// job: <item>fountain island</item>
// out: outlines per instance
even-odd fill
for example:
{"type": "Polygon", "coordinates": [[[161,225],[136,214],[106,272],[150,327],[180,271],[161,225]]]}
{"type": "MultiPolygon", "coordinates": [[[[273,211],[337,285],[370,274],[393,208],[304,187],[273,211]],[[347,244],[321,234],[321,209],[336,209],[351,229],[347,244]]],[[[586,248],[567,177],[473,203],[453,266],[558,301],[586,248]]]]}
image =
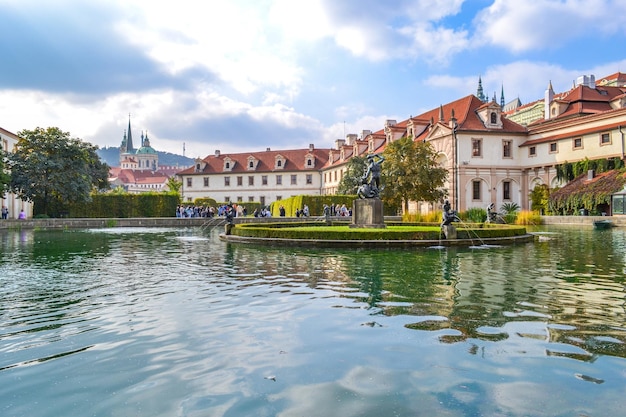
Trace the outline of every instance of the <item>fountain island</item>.
{"type": "Polygon", "coordinates": [[[219,236],[224,241],[270,245],[328,247],[422,247],[441,248],[449,246],[466,246],[480,248],[504,244],[526,243],[534,240],[534,236],[526,232],[526,227],[493,223],[488,221],[484,223],[463,223],[451,208],[447,200],[444,205],[443,220],[441,224],[423,223],[385,222],[383,215],[383,205],[380,199],[379,179],[377,175],[382,160],[371,158],[368,169],[363,178],[357,194],[360,198],[353,201],[353,213],[351,221],[341,217],[331,217],[327,206],[324,210],[324,216],[307,220],[282,218],[278,221],[271,218],[264,218],[259,221],[248,223],[235,223],[232,219],[225,227],[225,233],[219,236]]]}

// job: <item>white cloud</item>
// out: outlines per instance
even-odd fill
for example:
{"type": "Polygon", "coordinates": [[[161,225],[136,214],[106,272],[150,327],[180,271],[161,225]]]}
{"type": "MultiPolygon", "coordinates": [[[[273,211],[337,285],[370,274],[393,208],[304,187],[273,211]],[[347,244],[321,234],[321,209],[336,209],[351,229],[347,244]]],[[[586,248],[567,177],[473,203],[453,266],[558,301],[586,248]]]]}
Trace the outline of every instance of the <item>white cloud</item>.
{"type": "Polygon", "coordinates": [[[600,33],[607,35],[618,33],[626,33],[625,27],[610,16],[626,15],[626,3],[619,0],[536,0],[531,2],[523,1],[495,0],[493,4],[478,14],[475,20],[475,25],[477,32],[477,39],[512,51],[516,53],[537,49],[550,49],[555,48],[569,41],[590,34],[600,33]]]}

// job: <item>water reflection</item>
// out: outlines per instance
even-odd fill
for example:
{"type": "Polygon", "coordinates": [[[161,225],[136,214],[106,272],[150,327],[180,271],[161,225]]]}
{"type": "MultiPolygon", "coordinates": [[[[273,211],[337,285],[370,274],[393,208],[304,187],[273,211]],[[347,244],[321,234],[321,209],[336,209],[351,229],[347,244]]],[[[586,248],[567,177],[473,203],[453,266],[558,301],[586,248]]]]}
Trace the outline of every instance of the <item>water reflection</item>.
{"type": "Polygon", "coordinates": [[[527,416],[612,415],[621,410],[626,372],[626,344],[624,282],[626,236],[622,230],[601,231],[570,229],[543,230],[543,239],[531,244],[475,249],[464,248],[396,250],[278,248],[227,244],[217,239],[218,230],[180,229],[108,229],[66,232],[31,231],[0,233],[0,407],[11,415],[45,416],[76,415],[87,409],[91,415],[199,416],[266,415],[270,416],[489,415],[527,416]]]}

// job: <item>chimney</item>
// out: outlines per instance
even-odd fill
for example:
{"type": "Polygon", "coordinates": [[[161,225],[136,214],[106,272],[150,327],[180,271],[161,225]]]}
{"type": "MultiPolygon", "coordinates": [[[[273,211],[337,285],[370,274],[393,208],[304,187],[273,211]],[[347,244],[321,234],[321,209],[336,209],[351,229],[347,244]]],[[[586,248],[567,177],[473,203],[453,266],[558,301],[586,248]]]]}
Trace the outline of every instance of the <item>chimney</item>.
{"type": "Polygon", "coordinates": [[[349,146],[353,145],[357,138],[357,135],[355,134],[347,134],[346,137],[347,141],[346,142],[349,146]]]}
{"type": "Polygon", "coordinates": [[[267,147],[266,149],[266,153],[267,152],[271,151],[270,147],[267,147]]]}
{"type": "Polygon", "coordinates": [[[595,89],[595,75],[591,74],[593,75],[584,75],[580,76],[576,79],[575,86],[579,86],[580,85],[595,89]]]}
{"type": "Polygon", "coordinates": [[[337,149],[341,149],[341,147],[345,144],[345,140],[343,139],[336,139],[335,144],[337,149]]]}
{"type": "Polygon", "coordinates": [[[219,157],[221,153],[220,150],[216,150],[215,153],[215,157],[219,157]]]}
{"type": "Polygon", "coordinates": [[[309,144],[309,152],[313,152],[314,150],[314,144],[309,144]]]}
{"type": "Polygon", "coordinates": [[[364,139],[372,133],[371,130],[362,130],[361,139],[364,139]]]}

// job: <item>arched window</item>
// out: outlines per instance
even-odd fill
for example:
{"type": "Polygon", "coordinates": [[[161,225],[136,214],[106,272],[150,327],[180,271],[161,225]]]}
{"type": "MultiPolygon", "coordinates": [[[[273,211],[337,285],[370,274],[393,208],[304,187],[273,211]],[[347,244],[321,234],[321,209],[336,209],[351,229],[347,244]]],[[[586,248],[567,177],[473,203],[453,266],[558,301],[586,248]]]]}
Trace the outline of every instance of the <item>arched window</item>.
{"type": "Polygon", "coordinates": [[[497,122],[497,116],[496,112],[492,112],[490,116],[491,120],[491,124],[496,124],[497,122]]]}

